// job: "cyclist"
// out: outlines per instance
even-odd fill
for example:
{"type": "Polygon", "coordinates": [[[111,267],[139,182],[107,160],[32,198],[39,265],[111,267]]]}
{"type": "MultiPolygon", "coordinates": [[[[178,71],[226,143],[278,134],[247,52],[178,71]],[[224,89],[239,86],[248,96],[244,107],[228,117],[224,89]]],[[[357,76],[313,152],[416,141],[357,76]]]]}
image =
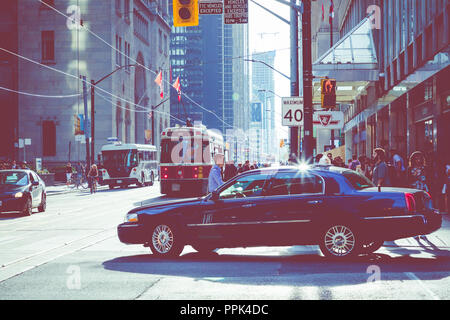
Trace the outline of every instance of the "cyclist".
{"type": "Polygon", "coordinates": [[[91,194],[96,192],[98,175],[98,169],[96,164],[93,164],[90,169],[88,175],[89,180],[91,189],[90,187],[91,194]]]}

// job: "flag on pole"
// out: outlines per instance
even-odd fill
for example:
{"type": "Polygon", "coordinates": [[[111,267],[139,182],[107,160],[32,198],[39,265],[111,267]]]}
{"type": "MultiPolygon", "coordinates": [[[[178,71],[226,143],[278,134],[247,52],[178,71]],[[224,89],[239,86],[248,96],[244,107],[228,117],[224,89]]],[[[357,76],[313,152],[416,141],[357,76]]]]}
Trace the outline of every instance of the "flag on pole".
{"type": "Polygon", "coordinates": [[[325,8],[323,2],[322,3],[322,21],[326,20],[325,19],[325,8]]]}
{"type": "Polygon", "coordinates": [[[154,81],[155,81],[155,82],[160,88],[160,95],[161,99],[162,99],[164,95],[163,92],[162,74],[162,71],[160,71],[154,81]]]}
{"type": "Polygon", "coordinates": [[[332,0],[331,1],[329,13],[329,21],[331,25],[333,23],[334,15],[334,1],[332,0]]]}
{"type": "Polygon", "coordinates": [[[176,89],[178,96],[178,100],[180,103],[181,99],[181,87],[179,78],[178,76],[175,82],[174,82],[172,86],[176,89]]]}

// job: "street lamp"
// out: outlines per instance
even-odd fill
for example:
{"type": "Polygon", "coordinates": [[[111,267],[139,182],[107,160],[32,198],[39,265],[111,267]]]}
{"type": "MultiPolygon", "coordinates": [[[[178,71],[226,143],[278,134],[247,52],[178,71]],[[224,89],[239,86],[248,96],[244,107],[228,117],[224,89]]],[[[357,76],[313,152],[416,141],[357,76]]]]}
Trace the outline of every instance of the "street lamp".
{"type": "Polygon", "coordinates": [[[104,80],[108,78],[118,71],[124,68],[135,67],[139,66],[136,64],[131,64],[127,65],[121,66],[116,69],[99,80],[97,81],[91,80],[91,164],[95,163],[95,87],[104,80]]]}

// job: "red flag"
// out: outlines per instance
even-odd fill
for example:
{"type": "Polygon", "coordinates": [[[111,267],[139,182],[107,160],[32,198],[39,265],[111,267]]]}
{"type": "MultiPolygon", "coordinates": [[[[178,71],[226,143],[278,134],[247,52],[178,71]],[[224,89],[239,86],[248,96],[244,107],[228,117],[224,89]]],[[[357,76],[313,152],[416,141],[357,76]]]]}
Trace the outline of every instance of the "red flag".
{"type": "Polygon", "coordinates": [[[155,82],[160,88],[160,95],[161,99],[163,98],[164,94],[163,95],[162,76],[162,71],[160,71],[154,81],[155,81],[155,82]]]}
{"type": "Polygon", "coordinates": [[[323,2],[322,3],[322,21],[324,21],[325,15],[325,10],[323,2]]]}
{"type": "Polygon", "coordinates": [[[330,8],[329,13],[329,23],[331,24],[333,23],[334,13],[334,4],[333,0],[331,0],[330,8]]]}
{"type": "Polygon", "coordinates": [[[173,85],[172,86],[177,90],[178,98],[179,103],[181,100],[181,87],[179,77],[177,77],[177,78],[173,85]]]}

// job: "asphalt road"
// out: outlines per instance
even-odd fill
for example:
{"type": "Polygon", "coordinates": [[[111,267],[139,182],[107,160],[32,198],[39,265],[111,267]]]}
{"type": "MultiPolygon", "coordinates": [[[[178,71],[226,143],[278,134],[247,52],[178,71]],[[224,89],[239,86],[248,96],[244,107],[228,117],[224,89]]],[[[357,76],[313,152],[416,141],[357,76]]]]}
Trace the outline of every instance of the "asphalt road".
{"type": "Polygon", "coordinates": [[[160,260],[153,257],[148,249],[138,245],[127,246],[119,242],[116,232],[117,225],[122,222],[127,211],[142,202],[150,202],[162,199],[157,184],[152,187],[108,190],[104,188],[94,195],[79,191],[57,194],[48,197],[47,211],[27,217],[9,213],[0,214],[0,299],[38,300],[97,300],[101,299],[128,300],[218,300],[288,300],[305,299],[310,300],[347,299],[370,300],[446,300],[450,298],[450,221],[445,217],[443,228],[433,234],[421,239],[410,238],[388,243],[373,255],[356,258],[350,261],[334,262],[324,258],[316,246],[270,247],[223,249],[208,255],[201,255],[187,245],[181,257],[175,260],[160,260]]]}

